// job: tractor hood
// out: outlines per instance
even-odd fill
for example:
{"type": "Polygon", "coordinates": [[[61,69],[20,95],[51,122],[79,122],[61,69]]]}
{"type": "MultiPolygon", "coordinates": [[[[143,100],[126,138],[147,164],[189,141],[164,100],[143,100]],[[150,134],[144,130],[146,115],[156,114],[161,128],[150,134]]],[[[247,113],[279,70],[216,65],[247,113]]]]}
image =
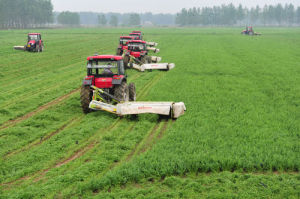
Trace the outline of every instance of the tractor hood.
{"type": "Polygon", "coordinates": [[[146,51],[136,52],[131,51],[131,53],[130,54],[136,58],[140,57],[141,56],[146,54],[146,51]]]}
{"type": "Polygon", "coordinates": [[[37,42],[35,40],[31,40],[27,43],[33,45],[37,42]]]}

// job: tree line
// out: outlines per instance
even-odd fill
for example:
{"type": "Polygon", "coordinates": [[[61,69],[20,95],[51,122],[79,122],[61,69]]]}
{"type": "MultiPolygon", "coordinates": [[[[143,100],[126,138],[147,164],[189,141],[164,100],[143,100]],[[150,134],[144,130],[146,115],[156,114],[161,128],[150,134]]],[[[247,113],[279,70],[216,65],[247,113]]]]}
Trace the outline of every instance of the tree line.
{"type": "Polygon", "coordinates": [[[5,29],[10,28],[27,28],[39,26],[47,23],[51,23],[53,19],[52,16],[53,7],[50,0],[0,0],[0,27],[5,29]]]}
{"type": "Polygon", "coordinates": [[[187,9],[183,8],[176,16],[176,24],[183,26],[208,25],[238,25],[245,24],[258,25],[271,26],[276,25],[283,26],[296,25],[300,25],[300,7],[295,8],[292,4],[286,4],[283,6],[282,4],[272,5],[266,5],[263,7],[256,6],[255,8],[250,8],[244,7],[240,5],[236,7],[232,4],[227,5],[217,6],[212,7],[194,8],[187,9]]]}
{"type": "MultiPolygon", "coordinates": [[[[86,25],[97,26],[95,25],[104,26],[137,26],[141,25],[156,26],[160,26],[175,25],[175,19],[176,15],[174,14],[152,14],[151,12],[143,13],[122,13],[124,14],[118,13],[106,13],[86,12],[76,12],[79,16],[81,25],[86,25]]],[[[62,13],[60,12],[54,12],[54,22],[56,23],[60,23],[58,20],[58,16],[62,13]]]]}

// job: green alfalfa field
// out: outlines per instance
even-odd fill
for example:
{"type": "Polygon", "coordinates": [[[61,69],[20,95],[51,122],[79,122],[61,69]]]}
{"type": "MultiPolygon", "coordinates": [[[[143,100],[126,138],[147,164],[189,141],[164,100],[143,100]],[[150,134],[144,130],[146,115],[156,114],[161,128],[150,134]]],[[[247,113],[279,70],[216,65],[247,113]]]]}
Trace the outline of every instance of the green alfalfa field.
{"type": "Polygon", "coordinates": [[[79,96],[80,86],[85,75],[86,57],[95,54],[115,54],[119,36],[128,34],[133,29],[119,29],[70,29],[16,30],[0,31],[0,157],[0,198],[178,198],[300,198],[300,28],[256,28],[263,36],[248,36],[240,35],[241,28],[181,28],[143,29],[145,40],[158,42],[163,62],[174,62],[177,66],[171,71],[140,72],[128,70],[128,81],[136,83],[138,100],[149,101],[183,101],[187,108],[186,114],[175,121],[160,118],[156,115],[141,115],[136,119],[126,117],[122,118],[103,112],[94,112],[84,116],[81,110],[79,96]],[[12,50],[14,45],[24,45],[28,32],[41,32],[45,45],[45,51],[41,53],[32,53],[12,50]]]}

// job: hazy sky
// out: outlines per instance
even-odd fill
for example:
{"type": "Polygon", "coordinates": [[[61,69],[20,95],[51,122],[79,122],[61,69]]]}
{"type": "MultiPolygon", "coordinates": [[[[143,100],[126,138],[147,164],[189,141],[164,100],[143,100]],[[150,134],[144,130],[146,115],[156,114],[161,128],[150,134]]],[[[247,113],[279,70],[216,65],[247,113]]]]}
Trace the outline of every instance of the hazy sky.
{"type": "Polygon", "coordinates": [[[67,11],[65,10],[74,11],[85,11],[102,12],[106,13],[109,12],[118,12],[122,13],[131,12],[141,13],[145,12],[160,13],[175,13],[179,12],[183,8],[198,7],[209,6],[233,3],[237,5],[240,3],[245,6],[249,7],[253,7],[257,5],[263,6],[264,4],[291,3],[296,6],[300,6],[300,0],[52,0],[54,7],[54,11],[67,11]]]}

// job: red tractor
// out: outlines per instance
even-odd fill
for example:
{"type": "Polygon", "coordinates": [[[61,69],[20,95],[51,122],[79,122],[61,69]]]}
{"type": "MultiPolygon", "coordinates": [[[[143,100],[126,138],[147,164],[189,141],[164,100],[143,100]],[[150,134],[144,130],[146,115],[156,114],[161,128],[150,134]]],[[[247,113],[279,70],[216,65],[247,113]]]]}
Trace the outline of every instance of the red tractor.
{"type": "Polygon", "coordinates": [[[41,34],[39,33],[29,33],[28,36],[28,41],[26,47],[25,45],[25,49],[26,51],[37,52],[42,52],[44,48],[43,40],[41,38],[41,34]]]}
{"type": "Polygon", "coordinates": [[[260,33],[254,32],[253,27],[251,26],[246,26],[246,29],[241,32],[241,34],[248,35],[262,35],[260,33]]]}
{"type": "Polygon", "coordinates": [[[95,55],[87,58],[87,75],[84,79],[81,89],[81,106],[84,113],[89,113],[93,109],[90,109],[89,105],[92,100],[96,100],[102,102],[111,104],[119,102],[134,101],[136,100],[136,94],[134,82],[127,85],[127,77],[125,74],[124,65],[122,56],[108,55],[95,55]],[[98,87],[103,93],[96,93],[98,87]]]}
{"type": "Polygon", "coordinates": [[[132,40],[128,42],[127,46],[128,48],[124,54],[124,63],[125,67],[127,67],[131,68],[132,67],[131,63],[132,64],[131,58],[133,58],[135,62],[138,62],[138,64],[142,64],[151,63],[152,61],[150,56],[148,56],[147,46],[146,41],[138,40],[132,40]]]}
{"type": "Polygon", "coordinates": [[[124,50],[126,49],[126,50],[128,49],[127,44],[127,42],[134,39],[134,37],[128,36],[120,36],[120,38],[119,45],[117,49],[117,53],[116,54],[118,55],[122,55],[124,50]]]}

